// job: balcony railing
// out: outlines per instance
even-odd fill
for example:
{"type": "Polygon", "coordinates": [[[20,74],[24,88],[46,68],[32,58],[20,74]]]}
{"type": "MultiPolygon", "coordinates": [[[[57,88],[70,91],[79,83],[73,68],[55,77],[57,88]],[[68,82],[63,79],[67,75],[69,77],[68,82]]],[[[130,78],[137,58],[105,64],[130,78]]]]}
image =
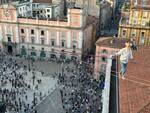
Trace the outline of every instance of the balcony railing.
{"type": "Polygon", "coordinates": [[[121,18],[119,24],[121,26],[126,26],[133,27],[146,28],[150,28],[150,22],[146,22],[145,25],[139,24],[129,23],[129,18],[121,18]]]}

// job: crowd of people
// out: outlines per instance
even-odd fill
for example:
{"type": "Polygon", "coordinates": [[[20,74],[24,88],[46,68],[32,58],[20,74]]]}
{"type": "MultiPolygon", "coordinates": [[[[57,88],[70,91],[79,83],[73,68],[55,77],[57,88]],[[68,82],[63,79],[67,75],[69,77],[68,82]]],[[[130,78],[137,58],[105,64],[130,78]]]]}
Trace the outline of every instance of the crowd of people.
{"type": "MultiPolygon", "coordinates": [[[[102,91],[104,87],[105,80],[105,76],[103,72],[98,81],[93,78],[93,64],[94,63],[89,60],[87,62],[79,61],[73,61],[69,63],[65,62],[63,63],[61,72],[58,72],[54,74],[58,77],[58,83],[60,87],[61,98],[63,107],[66,112],[67,113],[100,113],[102,109],[102,91]]],[[[6,107],[6,113],[10,113],[10,111],[14,111],[11,113],[31,113],[31,112],[37,104],[45,95],[43,97],[43,92],[39,92],[38,97],[35,91],[33,91],[29,96],[29,92],[34,89],[38,90],[39,85],[41,84],[42,80],[36,78],[37,75],[35,70],[27,68],[28,66],[24,65],[23,61],[19,62],[18,63],[19,60],[14,57],[10,57],[3,55],[4,56],[0,56],[0,85],[3,87],[0,87],[0,99],[5,103],[6,107]],[[31,83],[27,82],[25,79],[28,75],[28,74],[33,77],[32,78],[31,83]],[[30,100],[31,102],[28,101],[30,100]]],[[[41,72],[41,76],[43,76],[45,72],[41,72]]],[[[34,112],[37,113],[37,111],[34,112]]]]}
{"type": "MultiPolygon", "coordinates": [[[[37,70],[36,72],[35,69],[28,69],[26,65],[21,61],[18,60],[17,57],[10,57],[6,55],[2,54],[4,55],[1,54],[0,59],[0,98],[0,102],[2,102],[4,106],[1,109],[5,110],[5,113],[31,113],[31,111],[33,111],[35,106],[45,97],[44,90],[43,92],[39,90],[38,89],[38,88],[43,81],[35,76],[37,76],[37,70]],[[30,80],[28,79],[31,78],[30,80]]],[[[43,72],[39,72],[38,73],[38,74],[40,73],[42,78],[43,75],[43,72]]],[[[34,112],[36,113],[36,111],[34,112]]]]}
{"type": "Polygon", "coordinates": [[[63,105],[64,110],[65,108],[66,113],[100,113],[102,109],[102,100],[101,102],[102,91],[104,87],[105,77],[105,76],[103,73],[98,81],[94,79],[92,74],[92,70],[89,64],[82,62],[76,62],[76,63],[68,65],[62,69],[62,73],[59,73],[59,83],[62,86],[60,91],[61,93],[61,97],[63,105]]]}

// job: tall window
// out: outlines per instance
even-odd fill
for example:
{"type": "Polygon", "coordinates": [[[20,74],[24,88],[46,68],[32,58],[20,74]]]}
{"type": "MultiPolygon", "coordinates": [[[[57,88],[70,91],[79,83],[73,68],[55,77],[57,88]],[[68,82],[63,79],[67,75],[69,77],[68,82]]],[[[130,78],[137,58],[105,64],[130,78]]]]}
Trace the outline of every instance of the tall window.
{"type": "Polygon", "coordinates": [[[122,32],[122,36],[126,36],[126,30],[123,30],[122,32]]]}
{"type": "Polygon", "coordinates": [[[145,33],[143,32],[141,32],[141,36],[140,43],[143,44],[144,44],[144,37],[145,33]]]}
{"type": "Polygon", "coordinates": [[[42,51],[44,51],[44,48],[41,48],[42,51]]]}
{"type": "Polygon", "coordinates": [[[32,28],[31,33],[32,34],[34,34],[34,30],[32,28]]]}
{"type": "Polygon", "coordinates": [[[65,41],[63,39],[61,42],[61,46],[64,47],[65,47],[65,41]]]}
{"type": "Polygon", "coordinates": [[[9,43],[10,41],[11,43],[11,37],[7,37],[9,43]]]}
{"type": "Polygon", "coordinates": [[[41,44],[44,45],[45,43],[45,42],[44,38],[41,38],[41,44]]]}
{"type": "Polygon", "coordinates": [[[31,39],[31,43],[34,44],[35,42],[35,38],[33,36],[31,39]]]}
{"type": "Polygon", "coordinates": [[[134,18],[138,17],[138,11],[134,11],[134,18]]]}
{"type": "Polygon", "coordinates": [[[50,18],[50,15],[47,15],[48,18],[50,18]]]}
{"type": "Polygon", "coordinates": [[[105,49],[104,49],[102,50],[101,51],[102,54],[107,54],[109,52],[105,49]]]}
{"type": "Polygon", "coordinates": [[[102,58],[101,56],[101,62],[107,62],[107,58],[103,56],[102,58]]]}
{"type": "Polygon", "coordinates": [[[50,9],[47,9],[47,12],[50,12],[50,9]]]}
{"type": "Polygon", "coordinates": [[[32,50],[35,50],[35,47],[32,47],[32,50]]]}
{"type": "Polygon", "coordinates": [[[142,17],[145,18],[146,18],[148,14],[149,13],[145,11],[145,13],[144,11],[142,17]]]}
{"type": "Polygon", "coordinates": [[[133,22],[134,25],[138,24],[137,23],[137,19],[134,19],[133,22]]]}
{"type": "Polygon", "coordinates": [[[21,33],[24,33],[24,29],[21,29],[21,33]]]}
{"type": "Polygon", "coordinates": [[[51,41],[51,46],[55,46],[55,40],[53,38],[51,41]]]}
{"type": "Polygon", "coordinates": [[[41,34],[42,35],[44,35],[44,31],[42,29],[41,34]]]}
{"type": "Polygon", "coordinates": [[[136,35],[136,30],[132,30],[131,32],[131,36],[133,39],[136,35]]]}
{"type": "Polygon", "coordinates": [[[77,42],[75,41],[73,41],[73,46],[72,44],[73,49],[76,49],[77,47],[77,42]]]}

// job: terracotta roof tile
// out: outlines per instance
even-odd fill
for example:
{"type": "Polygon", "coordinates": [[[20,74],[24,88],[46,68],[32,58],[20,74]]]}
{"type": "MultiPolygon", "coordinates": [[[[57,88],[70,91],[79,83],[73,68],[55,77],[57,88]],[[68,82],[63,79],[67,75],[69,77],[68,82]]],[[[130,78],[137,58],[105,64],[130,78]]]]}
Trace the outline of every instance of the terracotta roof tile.
{"type": "Polygon", "coordinates": [[[150,104],[149,106],[150,101],[150,47],[141,47],[138,51],[134,52],[134,59],[129,62],[127,69],[126,77],[127,79],[125,80],[119,79],[119,91],[120,109],[120,113],[150,113],[150,104]],[[148,84],[149,86],[147,86],[148,84]],[[144,84],[146,85],[143,85],[144,84]]]}
{"type": "Polygon", "coordinates": [[[125,42],[128,41],[129,41],[129,39],[121,38],[105,37],[101,37],[96,41],[96,45],[107,47],[116,48],[123,48],[125,46],[125,42]]]}

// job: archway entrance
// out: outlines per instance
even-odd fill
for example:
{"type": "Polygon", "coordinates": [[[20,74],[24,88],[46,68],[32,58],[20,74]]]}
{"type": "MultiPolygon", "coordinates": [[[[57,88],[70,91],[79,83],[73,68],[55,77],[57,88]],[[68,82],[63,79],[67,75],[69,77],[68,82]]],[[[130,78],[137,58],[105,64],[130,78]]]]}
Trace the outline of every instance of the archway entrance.
{"type": "Polygon", "coordinates": [[[12,54],[13,50],[12,45],[8,45],[7,50],[9,54],[12,54]]]}

